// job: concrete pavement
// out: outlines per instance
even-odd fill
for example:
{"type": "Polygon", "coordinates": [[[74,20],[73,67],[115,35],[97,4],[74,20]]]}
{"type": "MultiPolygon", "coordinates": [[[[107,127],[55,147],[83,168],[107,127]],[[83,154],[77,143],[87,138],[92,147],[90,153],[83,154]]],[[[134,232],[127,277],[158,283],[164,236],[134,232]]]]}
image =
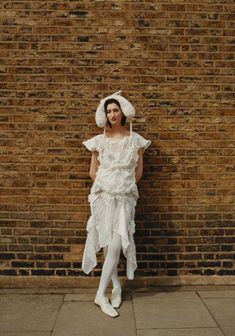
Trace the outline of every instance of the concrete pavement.
{"type": "MultiPolygon", "coordinates": [[[[108,335],[117,336],[235,336],[235,286],[202,285],[204,286],[181,286],[140,288],[136,289],[123,288],[123,302],[118,310],[120,315],[115,318],[108,317],[93,303],[96,288],[50,288],[0,289],[0,336],[104,336],[108,335]]],[[[111,288],[108,288],[107,295],[111,295],[111,288]]]]}

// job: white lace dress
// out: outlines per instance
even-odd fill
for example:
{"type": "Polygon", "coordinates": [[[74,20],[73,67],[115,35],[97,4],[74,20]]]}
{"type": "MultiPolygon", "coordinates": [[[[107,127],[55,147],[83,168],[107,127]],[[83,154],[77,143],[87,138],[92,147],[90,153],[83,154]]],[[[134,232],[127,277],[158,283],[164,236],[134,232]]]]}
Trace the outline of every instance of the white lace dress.
{"type": "Polygon", "coordinates": [[[107,137],[105,133],[97,135],[83,142],[83,143],[89,151],[96,151],[99,153],[98,158],[100,164],[97,171],[88,199],[90,203],[91,213],[86,226],[87,236],[83,257],[82,266],[83,271],[87,274],[97,265],[96,253],[103,247],[107,246],[112,238],[113,231],[117,233],[121,236],[123,253],[127,261],[126,272],[127,278],[132,280],[134,277],[134,272],[137,267],[136,256],[136,249],[133,236],[135,232],[135,208],[139,195],[135,179],[135,170],[139,156],[138,153],[139,148],[146,149],[152,142],[146,139],[136,132],[131,132],[130,135],[120,139],[107,137]]]}

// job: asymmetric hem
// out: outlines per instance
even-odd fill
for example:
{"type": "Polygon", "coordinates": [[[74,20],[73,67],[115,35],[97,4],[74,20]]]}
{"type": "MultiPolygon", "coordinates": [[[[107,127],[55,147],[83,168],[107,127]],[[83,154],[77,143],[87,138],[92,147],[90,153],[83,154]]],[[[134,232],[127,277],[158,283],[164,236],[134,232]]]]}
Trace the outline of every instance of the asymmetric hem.
{"type": "Polygon", "coordinates": [[[135,170],[139,156],[138,149],[142,148],[146,149],[152,142],[144,138],[136,132],[132,132],[130,136],[119,139],[110,138],[101,134],[94,137],[82,143],[91,151],[97,151],[99,154],[98,159],[100,162],[88,199],[90,204],[91,214],[87,222],[86,231],[87,229],[87,236],[83,255],[82,266],[83,271],[87,274],[97,265],[97,259],[96,255],[102,247],[108,246],[113,236],[113,232],[120,234],[122,245],[122,250],[127,262],[126,267],[126,274],[128,279],[133,280],[135,271],[137,267],[136,254],[136,248],[134,240],[135,226],[135,207],[139,196],[135,178],[135,170]]]}

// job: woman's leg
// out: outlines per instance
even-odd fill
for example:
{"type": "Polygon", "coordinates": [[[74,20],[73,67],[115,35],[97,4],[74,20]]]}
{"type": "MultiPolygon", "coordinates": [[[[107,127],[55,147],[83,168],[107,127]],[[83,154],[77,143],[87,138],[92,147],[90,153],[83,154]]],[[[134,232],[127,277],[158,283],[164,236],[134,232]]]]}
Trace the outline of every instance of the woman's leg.
{"type": "Polygon", "coordinates": [[[101,296],[105,296],[106,287],[107,288],[113,274],[113,273],[117,267],[119,260],[122,243],[121,244],[121,239],[120,235],[114,232],[113,237],[109,245],[108,244],[107,254],[103,265],[102,272],[100,280],[99,289],[98,287],[97,295],[101,296]]]}
{"type": "MultiPolygon", "coordinates": [[[[113,288],[121,287],[121,284],[118,277],[118,273],[117,266],[116,266],[112,274],[111,279],[112,280],[113,288]]],[[[103,248],[104,257],[106,257],[107,256],[108,246],[107,246],[103,248]]]]}

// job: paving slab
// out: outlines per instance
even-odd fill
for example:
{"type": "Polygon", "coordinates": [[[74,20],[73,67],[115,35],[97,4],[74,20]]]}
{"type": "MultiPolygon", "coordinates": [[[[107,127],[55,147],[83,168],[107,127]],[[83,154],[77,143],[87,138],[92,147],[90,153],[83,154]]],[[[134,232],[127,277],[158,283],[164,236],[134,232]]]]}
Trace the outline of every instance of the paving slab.
{"type": "Polygon", "coordinates": [[[209,311],[214,318],[217,322],[220,328],[223,332],[225,336],[234,336],[235,334],[235,299],[233,298],[213,298],[209,299],[203,299],[204,304],[206,305],[209,311]]]}
{"type": "Polygon", "coordinates": [[[44,293],[51,294],[55,294],[78,293],[94,293],[98,290],[94,288],[53,288],[49,287],[47,288],[4,288],[0,289],[0,294],[18,294],[16,293],[25,294],[46,294],[44,293]]]}
{"type": "Polygon", "coordinates": [[[64,300],[65,302],[68,301],[83,301],[85,302],[94,301],[95,295],[92,293],[88,294],[83,293],[79,294],[67,294],[64,296],[64,300]]]}
{"type": "MultiPolygon", "coordinates": [[[[120,316],[113,318],[108,317],[93,302],[97,288],[17,288],[0,289],[0,336],[87,336],[91,335],[102,336],[110,334],[114,336],[124,335],[131,336],[235,336],[235,327],[233,322],[235,314],[235,286],[216,286],[212,285],[180,286],[167,286],[132,288],[123,287],[123,302],[119,310],[120,316]]],[[[112,288],[108,288],[106,296],[110,297],[112,288]]]]}
{"type": "Polygon", "coordinates": [[[202,298],[235,298],[235,290],[226,290],[222,291],[198,291],[199,296],[202,298]]]}
{"type": "Polygon", "coordinates": [[[57,319],[52,336],[86,336],[90,335],[101,336],[107,335],[118,336],[123,335],[136,336],[136,331],[134,319],[133,309],[131,301],[127,301],[123,302],[119,309],[117,309],[120,315],[116,318],[112,318],[103,313],[100,308],[92,302],[82,302],[79,301],[75,302],[64,302],[57,319]]]}
{"type": "MultiPolygon", "coordinates": [[[[168,289],[172,291],[172,288],[175,291],[190,291],[207,290],[216,290],[216,289],[215,285],[181,285],[183,286],[177,285],[179,286],[167,286],[168,289]]],[[[164,289],[165,291],[165,288],[164,289]]]]}
{"type": "Polygon", "coordinates": [[[58,313],[59,308],[63,302],[63,296],[59,295],[52,295],[48,294],[38,295],[29,295],[31,294],[23,295],[15,295],[17,294],[6,295],[2,294],[0,297],[0,326],[1,332],[28,332],[43,331],[48,332],[52,330],[58,313]]]}
{"type": "Polygon", "coordinates": [[[31,332],[18,332],[20,333],[16,332],[17,333],[13,332],[8,332],[10,333],[6,332],[2,333],[0,331],[0,336],[51,336],[51,332],[35,332],[29,331],[31,332]]]}
{"type": "Polygon", "coordinates": [[[138,330],[137,332],[137,336],[224,336],[220,329],[216,328],[194,328],[196,329],[190,328],[186,328],[188,329],[152,329],[138,330]]]}
{"type": "Polygon", "coordinates": [[[133,293],[133,303],[137,329],[152,329],[156,328],[160,329],[169,328],[193,328],[200,327],[217,327],[215,322],[204,305],[203,303],[195,292],[177,292],[153,293],[150,292],[146,293],[133,293]]]}
{"type": "Polygon", "coordinates": [[[231,290],[235,290],[235,284],[231,285],[216,285],[216,289],[219,290],[227,290],[227,289],[231,290]]]}
{"type": "MultiPolygon", "coordinates": [[[[140,287],[136,288],[130,287],[123,287],[123,292],[148,291],[156,291],[160,292],[173,291],[212,291],[235,290],[235,286],[231,285],[224,285],[220,286],[216,285],[177,285],[173,286],[158,286],[140,287]]],[[[53,287],[42,287],[44,288],[36,287],[31,288],[0,288],[0,294],[19,294],[17,293],[23,294],[23,293],[27,294],[31,294],[50,293],[48,294],[56,293],[61,294],[92,293],[96,293],[97,288],[93,287],[92,288],[82,287],[72,287],[74,288],[68,287],[64,288],[64,287],[59,288],[53,287]]],[[[111,292],[111,286],[106,290],[111,292]]]]}
{"type": "MultiPolygon", "coordinates": [[[[64,301],[91,301],[93,302],[95,298],[95,293],[81,293],[77,294],[65,294],[64,299],[64,301]]],[[[132,294],[131,292],[123,291],[122,294],[122,301],[127,301],[132,299],[132,294]]],[[[111,296],[111,291],[106,291],[106,295],[109,299],[111,296]]]]}

